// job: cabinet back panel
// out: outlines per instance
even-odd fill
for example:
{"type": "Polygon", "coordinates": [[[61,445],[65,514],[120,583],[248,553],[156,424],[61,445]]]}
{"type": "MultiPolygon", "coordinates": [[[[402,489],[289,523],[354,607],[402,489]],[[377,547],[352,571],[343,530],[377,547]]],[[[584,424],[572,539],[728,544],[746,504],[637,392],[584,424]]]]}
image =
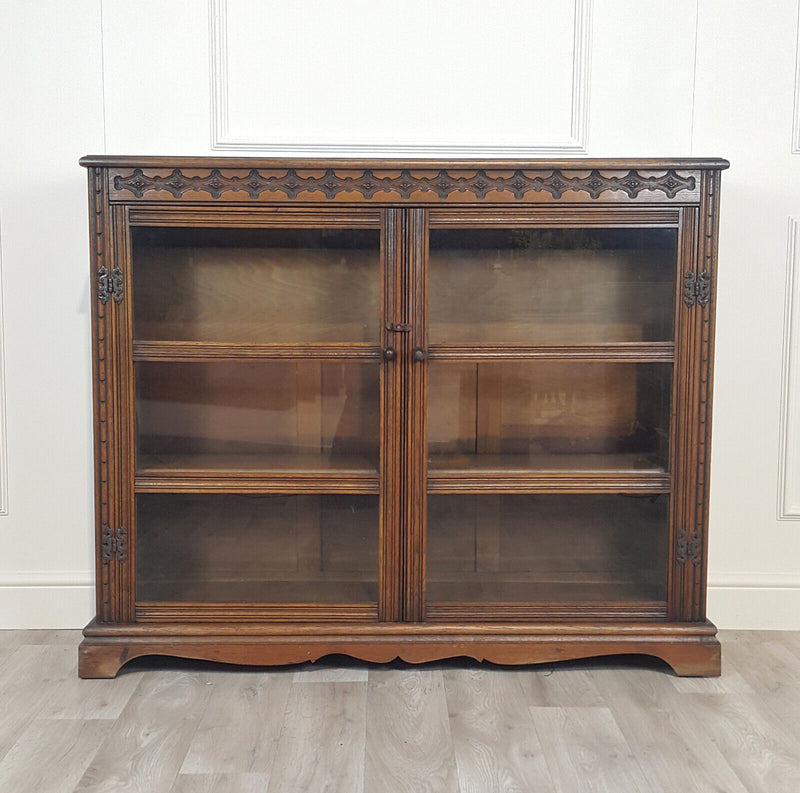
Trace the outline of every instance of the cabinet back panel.
{"type": "Polygon", "coordinates": [[[359,342],[378,343],[380,311],[380,244],[378,231],[337,229],[175,229],[135,228],[133,232],[134,332],[136,339],[187,341],[268,343],[359,342]]]}
{"type": "Polygon", "coordinates": [[[141,455],[166,454],[306,454],[328,459],[349,455],[366,456],[377,468],[379,420],[379,372],[377,363],[298,361],[214,361],[210,362],[138,362],[135,367],[137,452],[141,455]]]}
{"type": "Polygon", "coordinates": [[[444,455],[521,455],[533,457],[597,454],[637,454],[642,456],[641,467],[665,466],[668,447],[671,364],[580,363],[545,360],[483,363],[431,362],[428,374],[428,447],[431,460],[444,455]]]}
{"type": "Polygon", "coordinates": [[[379,499],[375,496],[337,495],[249,495],[141,494],[136,497],[137,521],[137,600],[141,602],[377,603],[379,499]]]}
{"type": "Polygon", "coordinates": [[[567,603],[616,601],[661,602],[666,596],[667,496],[583,495],[466,495],[429,495],[427,521],[427,598],[429,602],[534,602],[567,603]]]}
{"type": "Polygon", "coordinates": [[[672,229],[462,229],[431,231],[429,259],[429,339],[431,344],[590,344],[610,342],[666,341],[672,338],[676,232],[672,229]]]}

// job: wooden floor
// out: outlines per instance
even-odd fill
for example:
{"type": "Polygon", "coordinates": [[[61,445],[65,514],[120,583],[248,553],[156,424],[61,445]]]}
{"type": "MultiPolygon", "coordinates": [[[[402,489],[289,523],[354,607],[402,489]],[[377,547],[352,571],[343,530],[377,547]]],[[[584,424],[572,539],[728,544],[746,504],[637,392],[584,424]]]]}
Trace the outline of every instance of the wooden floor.
{"type": "Polygon", "coordinates": [[[45,793],[81,791],[174,793],[425,793],[583,793],[798,793],[800,789],[800,633],[723,632],[723,677],[716,679],[679,679],[659,663],[640,659],[616,659],[521,668],[498,668],[465,661],[414,667],[401,664],[373,667],[339,658],[310,665],[267,670],[241,669],[162,659],[141,659],[124,668],[116,680],[78,680],[76,670],[78,631],[0,631],[0,792],[45,793]]]}

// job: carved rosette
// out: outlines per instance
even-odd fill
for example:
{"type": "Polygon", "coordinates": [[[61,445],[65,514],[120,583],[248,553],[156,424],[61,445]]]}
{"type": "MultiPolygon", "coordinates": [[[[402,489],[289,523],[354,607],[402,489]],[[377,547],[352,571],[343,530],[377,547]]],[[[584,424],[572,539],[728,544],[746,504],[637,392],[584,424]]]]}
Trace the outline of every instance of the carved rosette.
{"type": "Polygon", "coordinates": [[[218,200],[225,192],[243,192],[256,201],[262,194],[282,192],[288,199],[295,199],[302,193],[318,193],[330,201],[343,193],[355,193],[368,200],[380,193],[396,194],[404,201],[419,193],[434,193],[440,200],[446,200],[456,193],[470,192],[481,201],[490,193],[509,194],[516,200],[522,200],[528,192],[545,193],[557,201],[567,192],[582,193],[595,201],[608,191],[621,192],[629,198],[635,198],[643,192],[661,193],[666,199],[673,199],[683,191],[694,191],[698,185],[695,176],[683,175],[672,169],[657,175],[647,175],[632,169],[621,175],[608,175],[595,168],[587,174],[569,175],[557,168],[542,175],[517,169],[508,176],[490,175],[481,168],[466,176],[441,168],[433,175],[420,174],[411,169],[403,169],[396,175],[378,175],[371,169],[365,169],[357,176],[340,176],[333,167],[326,169],[321,176],[299,174],[299,169],[289,168],[279,175],[266,175],[254,167],[242,176],[213,167],[206,175],[185,175],[180,168],[175,168],[167,175],[145,173],[143,168],[134,168],[129,175],[113,176],[113,188],[118,192],[129,192],[137,199],[152,191],[165,191],[178,199],[188,192],[203,192],[218,200]]]}

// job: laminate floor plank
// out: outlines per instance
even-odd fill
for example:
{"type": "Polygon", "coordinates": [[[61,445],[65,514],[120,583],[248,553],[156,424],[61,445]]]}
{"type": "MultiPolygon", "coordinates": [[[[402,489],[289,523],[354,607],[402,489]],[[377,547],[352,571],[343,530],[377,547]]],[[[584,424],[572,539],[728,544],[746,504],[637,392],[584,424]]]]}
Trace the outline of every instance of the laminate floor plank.
{"type": "Polygon", "coordinates": [[[769,708],[776,718],[782,731],[800,741],[800,657],[792,651],[791,646],[777,631],[756,644],[745,642],[731,643],[728,647],[729,663],[739,669],[749,685],[749,691],[744,692],[758,695],[761,706],[769,708]]]}
{"type": "Polygon", "coordinates": [[[729,695],[700,694],[686,696],[692,703],[680,712],[682,728],[690,735],[694,729],[705,732],[743,784],[748,793],[797,793],[800,789],[800,743],[787,737],[775,719],[764,706],[760,696],[743,694],[729,695]]]}
{"type": "Polygon", "coordinates": [[[495,669],[449,669],[444,671],[444,683],[461,793],[556,793],[538,737],[521,686],[523,672],[495,669]]]}
{"type": "Polygon", "coordinates": [[[724,670],[720,677],[712,678],[688,677],[669,677],[671,685],[677,693],[692,694],[754,694],[754,688],[743,674],[735,670],[724,670]]]}
{"type": "Polygon", "coordinates": [[[602,706],[606,704],[591,675],[592,663],[580,661],[532,668],[518,671],[518,679],[523,689],[526,700],[529,705],[541,707],[589,707],[602,706]]]}
{"type": "Polygon", "coordinates": [[[773,715],[777,716],[782,731],[791,739],[800,744],[800,657],[794,654],[791,649],[781,642],[774,641],[763,644],[761,651],[767,659],[769,673],[757,680],[751,680],[753,687],[763,706],[769,709],[773,715]]]}
{"type": "Polygon", "coordinates": [[[212,673],[206,672],[166,670],[145,673],[125,709],[113,725],[75,790],[88,793],[167,793],[172,787],[211,694],[212,673]]]}
{"type": "Polygon", "coordinates": [[[202,719],[193,737],[181,769],[181,775],[234,774],[265,774],[267,779],[275,754],[285,716],[286,707],[292,685],[292,673],[279,670],[267,672],[229,672],[224,675],[210,675],[210,696],[202,719]]]}
{"type": "Polygon", "coordinates": [[[56,720],[34,719],[7,753],[0,765],[0,790],[16,793],[71,793],[85,771],[103,740],[112,722],[101,720],[56,720]]]}
{"type": "Polygon", "coordinates": [[[122,713],[141,680],[141,673],[120,675],[117,679],[96,679],[82,680],[78,678],[77,673],[64,681],[60,681],[37,715],[41,718],[54,719],[117,719],[122,713]]]}
{"type": "Polygon", "coordinates": [[[440,667],[402,669],[372,669],[369,674],[367,708],[366,759],[364,786],[365,793],[458,793],[459,787],[442,673],[440,667]]]}
{"type": "Polygon", "coordinates": [[[530,707],[530,711],[556,790],[585,793],[654,793],[652,786],[644,774],[633,751],[621,731],[609,709],[596,707],[588,708],[530,707]]]}
{"type": "Polygon", "coordinates": [[[0,670],[0,761],[5,756],[19,737],[65,684],[77,677],[77,651],[67,646],[22,645],[14,651],[0,670]]]}
{"type": "Polygon", "coordinates": [[[800,631],[782,631],[776,632],[778,635],[776,640],[780,642],[794,653],[800,660],[800,631]]]}
{"type": "Polygon", "coordinates": [[[0,631],[0,652],[5,651],[11,651],[26,643],[25,638],[30,634],[34,633],[33,631],[17,629],[5,629],[0,631]]]}
{"type": "Polygon", "coordinates": [[[596,670],[597,688],[601,688],[618,725],[654,792],[672,793],[680,790],[695,793],[749,793],[705,731],[685,723],[681,716],[685,703],[691,712],[691,696],[677,693],[669,683],[674,677],[654,674],[652,670],[629,669],[596,670]]]}
{"type": "Polygon", "coordinates": [[[257,670],[195,664],[135,664],[110,681],[77,679],[78,631],[1,631],[0,636],[0,791],[8,793],[89,791],[107,793],[386,793],[450,793],[536,791],[567,793],[678,793],[798,793],[800,789],[800,632],[722,632],[723,674],[721,678],[679,678],[654,661],[608,658],[517,668],[454,662],[417,666],[374,666],[331,658],[319,664],[257,670]]]}
{"type": "Polygon", "coordinates": [[[306,683],[323,682],[327,683],[340,682],[354,682],[367,683],[369,671],[366,665],[354,665],[347,661],[342,665],[337,666],[326,661],[322,661],[312,664],[305,664],[294,672],[294,683],[306,683]]]}
{"type": "Polygon", "coordinates": [[[770,693],[791,695],[797,692],[800,681],[800,659],[785,642],[777,640],[767,640],[758,644],[757,651],[751,646],[740,644],[731,645],[728,649],[729,663],[735,664],[747,680],[751,690],[743,693],[770,693]]]}
{"type": "Polygon", "coordinates": [[[269,774],[253,773],[243,774],[179,774],[175,781],[170,793],[265,793],[269,780],[269,774]]]}
{"type": "Polygon", "coordinates": [[[81,630],[71,629],[48,629],[44,630],[32,630],[26,631],[26,636],[23,643],[33,645],[37,644],[73,646],[77,648],[83,637],[81,630]]]}
{"type": "Polygon", "coordinates": [[[270,775],[268,793],[359,793],[363,791],[366,720],[366,685],[362,683],[318,683],[313,685],[293,684],[287,703],[283,725],[270,775]]]}

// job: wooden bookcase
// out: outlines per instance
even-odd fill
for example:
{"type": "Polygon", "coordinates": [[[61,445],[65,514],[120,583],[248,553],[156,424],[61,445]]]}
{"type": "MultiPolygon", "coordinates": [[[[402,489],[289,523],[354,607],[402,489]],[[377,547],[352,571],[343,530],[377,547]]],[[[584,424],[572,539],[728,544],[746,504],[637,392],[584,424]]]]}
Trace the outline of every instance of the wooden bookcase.
{"type": "Polygon", "coordinates": [[[158,654],[245,664],[289,664],[339,652],[365,660],[423,662],[457,655],[514,665],[622,653],[652,654],[684,675],[719,675],[720,647],[705,614],[708,480],[718,199],[723,160],[412,161],[308,161],[90,156],[81,160],[89,175],[92,262],[96,477],[97,617],[86,629],[80,651],[81,677],[108,677],[136,656],[158,654]]]}

